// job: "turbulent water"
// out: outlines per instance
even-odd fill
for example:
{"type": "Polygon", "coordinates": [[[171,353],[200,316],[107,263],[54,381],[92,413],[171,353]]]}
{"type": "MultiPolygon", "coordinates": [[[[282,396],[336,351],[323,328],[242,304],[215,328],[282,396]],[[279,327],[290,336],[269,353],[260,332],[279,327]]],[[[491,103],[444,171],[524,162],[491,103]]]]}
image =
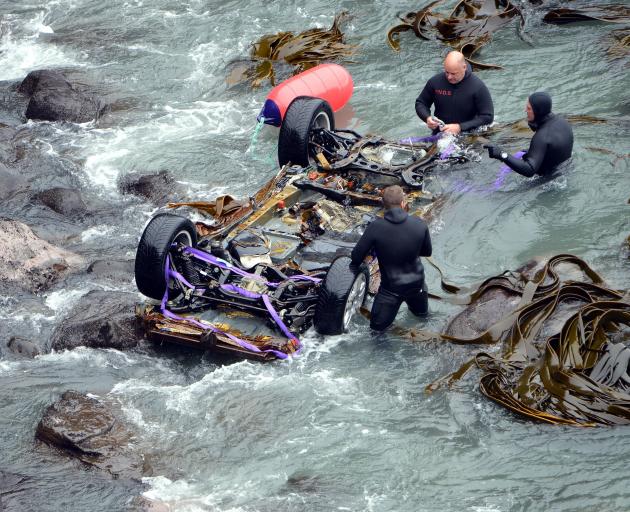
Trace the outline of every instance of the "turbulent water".
{"type": "MultiPolygon", "coordinates": [[[[364,319],[356,320],[349,335],[321,338],[310,332],[304,337],[305,353],[295,360],[268,364],[219,360],[209,355],[145,348],[129,352],[83,349],[20,360],[4,355],[0,363],[0,469],[33,477],[30,489],[19,498],[20,511],[123,511],[137,492],[166,503],[174,511],[285,511],[320,510],[419,511],[622,510],[630,503],[627,466],[628,428],[583,429],[552,427],[523,420],[481,397],[472,376],[451,389],[425,395],[424,386],[470,357],[478,349],[434,343],[415,344],[392,335],[372,336],[364,319]],[[134,431],[151,472],[142,490],[125,481],[112,480],[34,442],[34,431],[44,409],[69,388],[117,401],[134,431]]],[[[33,189],[70,185],[107,207],[79,222],[53,218],[34,207],[19,209],[0,204],[0,214],[24,221],[45,237],[84,256],[87,262],[105,258],[133,259],[140,233],[154,206],[118,192],[117,179],[128,173],[167,170],[204,200],[226,191],[242,197],[251,194],[274,173],[277,130],[265,126],[253,151],[250,144],[256,117],[268,89],[226,88],[226,64],[247,54],[251,43],[264,33],[330,26],[335,13],[345,7],[353,16],[346,28],[348,41],[362,47],[348,67],[355,81],[354,97],[338,118],[338,124],[394,138],[427,134],[414,112],[414,101],[425,81],[440,68],[445,48],[403,33],[399,55],[386,46],[386,30],[396,23],[396,13],[419,9],[424,2],[386,1],[247,2],[198,0],[21,0],[1,0],[0,80],[4,97],[0,122],[20,126],[23,143],[44,149],[65,171],[48,174],[44,168],[33,189]],[[59,67],[91,86],[115,108],[95,124],[25,123],[10,99],[12,87],[32,69],[59,67]]],[[[512,173],[496,188],[499,163],[487,159],[435,174],[428,188],[447,200],[431,227],[435,257],[453,282],[467,283],[515,267],[534,256],[571,252],[587,260],[613,287],[628,288],[630,267],[620,248],[629,228],[628,60],[608,61],[605,50],[611,27],[603,24],[544,25],[540,11],[526,4],[528,44],[517,37],[514,27],[502,30],[482,52],[483,61],[503,63],[506,70],[480,73],[493,94],[498,123],[523,119],[526,95],[543,87],[552,93],[556,113],[604,116],[610,123],[575,125],[574,157],[568,170],[552,180],[526,179],[512,173]]],[[[83,273],[63,281],[42,295],[0,296],[0,340],[19,333],[45,347],[54,326],[90,289],[135,291],[134,282],[100,281],[83,273]]],[[[457,309],[434,301],[428,327],[439,331],[457,309]]],[[[398,323],[412,327],[417,321],[403,308],[398,323]]],[[[429,287],[440,286],[436,273],[427,269],[429,287]]],[[[528,133],[517,148],[527,147],[528,133]]]]}

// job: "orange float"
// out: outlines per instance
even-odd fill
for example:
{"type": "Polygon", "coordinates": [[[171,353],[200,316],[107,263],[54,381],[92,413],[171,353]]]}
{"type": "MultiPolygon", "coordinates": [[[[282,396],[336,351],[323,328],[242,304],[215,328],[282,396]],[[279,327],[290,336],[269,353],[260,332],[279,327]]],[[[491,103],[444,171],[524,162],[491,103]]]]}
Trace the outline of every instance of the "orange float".
{"type": "Polygon", "coordinates": [[[294,99],[301,96],[308,96],[322,99],[328,102],[334,112],[340,110],[348,101],[352,95],[353,89],[353,81],[349,72],[343,67],[337,64],[329,63],[319,65],[296,75],[284,81],[273,88],[268,95],[261,111],[257,118],[259,122],[264,118],[264,123],[276,126],[280,126],[284,117],[286,110],[294,99]]]}

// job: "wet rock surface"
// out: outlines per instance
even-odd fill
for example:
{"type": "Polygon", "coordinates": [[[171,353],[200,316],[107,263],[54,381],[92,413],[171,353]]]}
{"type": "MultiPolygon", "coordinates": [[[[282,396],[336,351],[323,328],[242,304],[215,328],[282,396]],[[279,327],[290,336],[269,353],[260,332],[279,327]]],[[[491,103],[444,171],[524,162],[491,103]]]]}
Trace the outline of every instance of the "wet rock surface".
{"type": "Polygon", "coordinates": [[[520,295],[498,288],[491,288],[476,302],[468,307],[452,318],[445,331],[446,335],[463,338],[472,338],[478,336],[489,328],[499,320],[514,310],[520,302],[520,295]]]}
{"type": "Polygon", "coordinates": [[[138,295],[131,293],[97,291],[90,292],[83,297],[67,317],[63,319],[55,329],[51,337],[50,347],[54,350],[72,349],[82,346],[94,348],[113,348],[122,350],[134,347],[142,337],[141,333],[136,332],[135,304],[138,300],[138,295]]]}
{"type": "Polygon", "coordinates": [[[104,110],[105,106],[94,94],[80,90],[76,85],[72,85],[60,71],[54,70],[37,70],[29,73],[18,88],[19,92],[30,98],[25,114],[28,119],[54,121],[67,121],[81,123],[97,119],[104,110]]]}
{"type": "Polygon", "coordinates": [[[97,260],[90,264],[87,269],[87,273],[92,275],[96,278],[120,282],[129,282],[133,280],[134,276],[134,260],[97,260]]]}
{"type": "Polygon", "coordinates": [[[140,479],[142,475],[142,456],[136,451],[133,434],[121,421],[110,405],[96,398],[74,391],[66,391],[61,398],[46,409],[36,429],[36,438],[63,451],[87,464],[102,470],[117,478],[140,479]]]}
{"type": "MultiPolygon", "coordinates": [[[[472,338],[478,336],[487,330],[497,322],[516,309],[521,300],[521,294],[498,287],[489,287],[478,299],[452,318],[445,329],[444,333],[450,336],[462,338],[472,338]]],[[[538,271],[544,267],[545,259],[533,259],[517,269],[514,273],[521,274],[525,280],[532,280],[538,271]]]]}
{"type": "Polygon", "coordinates": [[[167,202],[183,200],[185,197],[183,187],[176,182],[170,173],[166,171],[160,171],[159,173],[142,175],[138,173],[130,173],[122,177],[118,183],[118,187],[121,193],[126,194],[131,194],[145,199],[157,205],[161,206],[167,202]]]}
{"type": "Polygon", "coordinates": [[[17,286],[30,292],[40,292],[47,289],[64,275],[83,266],[84,262],[83,258],[76,254],[53,245],[35,235],[29,226],[15,220],[6,218],[0,218],[0,236],[3,242],[0,246],[0,287],[4,288],[5,284],[17,286]]]}
{"type": "Polygon", "coordinates": [[[35,343],[28,339],[18,336],[14,336],[10,338],[7,344],[7,347],[10,352],[16,355],[26,358],[33,358],[41,353],[40,352],[39,347],[35,343]]]}
{"type": "Polygon", "coordinates": [[[87,212],[87,207],[82,197],[82,195],[78,190],[60,187],[56,187],[37,193],[35,197],[37,201],[59,214],[69,216],[82,215],[87,212]]]}

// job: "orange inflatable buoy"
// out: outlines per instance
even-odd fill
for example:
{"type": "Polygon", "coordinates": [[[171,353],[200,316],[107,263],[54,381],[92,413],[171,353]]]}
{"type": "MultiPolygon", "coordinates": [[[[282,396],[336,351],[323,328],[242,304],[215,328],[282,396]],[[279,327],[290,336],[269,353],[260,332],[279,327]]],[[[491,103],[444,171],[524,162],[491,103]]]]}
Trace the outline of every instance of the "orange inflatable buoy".
{"type": "Polygon", "coordinates": [[[264,118],[264,123],[276,126],[280,126],[284,117],[286,110],[294,99],[301,96],[308,96],[322,99],[328,102],[334,112],[340,110],[348,101],[352,95],[353,89],[353,81],[349,72],[343,67],[337,64],[328,63],[319,65],[296,75],[275,86],[268,95],[261,111],[258,117],[258,121],[264,118]]]}

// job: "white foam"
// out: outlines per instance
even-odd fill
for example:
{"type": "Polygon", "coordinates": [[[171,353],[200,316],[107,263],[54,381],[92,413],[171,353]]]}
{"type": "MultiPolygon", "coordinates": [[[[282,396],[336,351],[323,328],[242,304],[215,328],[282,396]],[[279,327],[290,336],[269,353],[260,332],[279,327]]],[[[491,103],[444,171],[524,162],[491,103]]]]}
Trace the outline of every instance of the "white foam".
{"type": "Polygon", "coordinates": [[[125,354],[117,350],[111,349],[104,350],[85,347],[77,347],[76,349],[70,350],[65,350],[58,352],[54,351],[47,354],[36,356],[36,359],[46,362],[48,364],[52,362],[69,363],[75,365],[80,362],[82,366],[92,368],[104,368],[108,367],[117,369],[121,366],[121,362],[127,365],[137,362],[125,354]]]}
{"type": "Polygon", "coordinates": [[[64,289],[55,291],[45,295],[45,305],[57,314],[69,311],[80,299],[91,290],[85,289],[81,289],[69,290],[64,289]]]}
{"type": "MultiPolygon", "coordinates": [[[[208,493],[204,490],[200,490],[200,485],[190,483],[184,480],[171,480],[164,476],[158,476],[154,477],[146,477],[142,479],[143,483],[150,485],[150,489],[142,494],[144,497],[161,502],[167,505],[169,510],[173,512],[206,512],[209,510],[218,510],[217,507],[224,500],[218,494],[208,493]]],[[[245,512],[245,509],[238,507],[221,508],[221,512],[245,512]]],[[[248,485],[252,486],[252,482],[245,482],[238,485],[241,488],[248,485]]],[[[235,491],[228,491],[231,493],[235,491]]]]}
{"type": "Polygon", "coordinates": [[[81,233],[81,239],[84,243],[95,239],[105,237],[109,237],[115,230],[115,226],[102,225],[98,225],[100,226],[95,226],[86,230],[81,233]]]}
{"type": "Polygon", "coordinates": [[[15,15],[6,15],[1,25],[2,35],[0,42],[0,80],[15,80],[23,78],[30,71],[35,69],[71,66],[85,66],[76,55],[68,55],[53,43],[39,38],[40,34],[54,34],[53,28],[43,23],[46,12],[40,12],[32,19],[26,22],[22,28],[25,33],[18,36],[13,34],[21,20],[15,15]]]}

